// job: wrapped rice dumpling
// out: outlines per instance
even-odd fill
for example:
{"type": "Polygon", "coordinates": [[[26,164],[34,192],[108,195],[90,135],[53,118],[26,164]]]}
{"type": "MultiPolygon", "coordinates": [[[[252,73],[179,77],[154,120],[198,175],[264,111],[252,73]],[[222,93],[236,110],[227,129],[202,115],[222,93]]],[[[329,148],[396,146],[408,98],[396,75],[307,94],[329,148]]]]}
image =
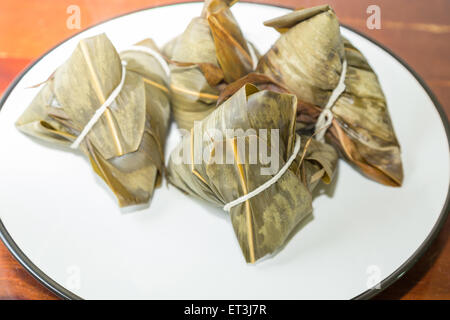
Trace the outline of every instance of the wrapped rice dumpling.
{"type": "Polygon", "coordinates": [[[338,149],[345,158],[372,179],[386,185],[401,186],[403,179],[403,171],[399,144],[396,137],[387,107],[386,100],[376,75],[363,55],[345,39],[341,37],[338,19],[332,9],[326,5],[295,11],[286,15],[266,22],[266,26],[274,27],[282,34],[270,50],[260,59],[257,71],[274,79],[299,98],[297,121],[299,128],[305,129],[312,128],[326,105],[333,91],[337,86],[341,75],[345,69],[345,90],[331,107],[332,117],[331,127],[326,131],[326,139],[338,149]],[[348,67],[344,68],[345,60],[348,67]]]}
{"type": "Polygon", "coordinates": [[[164,147],[170,112],[168,82],[168,75],[159,61],[146,51],[154,52],[158,50],[152,40],[145,40],[120,55],[106,36],[102,34],[94,37],[81,40],[71,57],[55,71],[16,123],[17,128],[32,136],[57,144],[74,148],[78,147],[89,159],[94,170],[107,184],[115,194],[121,207],[146,203],[152,196],[155,187],[160,184],[164,165],[164,147]],[[97,111],[104,104],[106,108],[95,123],[91,122],[97,111]],[[108,102],[113,93],[118,94],[111,103],[108,102]],[[79,136],[83,131],[85,135],[81,141],[79,136]],[[89,122],[93,124],[91,128],[87,128],[89,122]]]}
{"type": "Polygon", "coordinates": [[[337,154],[333,147],[315,140],[298,136],[295,132],[295,119],[297,100],[294,95],[274,92],[268,90],[260,91],[253,85],[247,84],[237,91],[225,102],[207,117],[195,125],[171,154],[168,167],[168,181],[189,195],[196,197],[229,211],[234,230],[246,261],[252,263],[266,255],[273,253],[285,243],[292,230],[312,212],[312,200],[311,191],[321,181],[329,183],[333,177],[337,161],[337,154]],[[246,195],[249,199],[240,198],[246,195]]]}
{"type": "Polygon", "coordinates": [[[173,115],[180,128],[188,129],[192,127],[194,121],[203,119],[216,108],[217,99],[221,88],[253,71],[258,59],[256,51],[245,39],[238,25],[229,8],[236,1],[224,0],[206,0],[202,14],[191,21],[184,33],[173,40],[166,45],[163,52],[171,61],[171,84],[173,115]]]}

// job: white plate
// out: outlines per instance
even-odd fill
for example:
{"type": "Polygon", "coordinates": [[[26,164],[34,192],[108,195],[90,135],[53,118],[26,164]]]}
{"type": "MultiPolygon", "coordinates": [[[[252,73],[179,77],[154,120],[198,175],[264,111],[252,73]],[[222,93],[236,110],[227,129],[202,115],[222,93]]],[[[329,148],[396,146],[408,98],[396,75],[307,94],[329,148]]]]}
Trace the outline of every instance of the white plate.
{"type": "MultiPolygon", "coordinates": [[[[313,219],[302,228],[280,253],[255,265],[247,265],[243,258],[229,220],[225,213],[187,197],[173,187],[158,189],[150,208],[139,212],[124,214],[118,209],[115,199],[93,172],[85,159],[72,153],[46,146],[18,132],[13,123],[25,109],[39,89],[24,89],[47,78],[57,66],[66,60],[81,38],[105,32],[119,49],[151,36],[160,46],[184,30],[191,18],[199,14],[202,4],[192,3],[145,10],[113,19],[82,32],[49,52],[23,74],[4,96],[0,118],[0,171],[1,235],[5,243],[24,266],[46,285],[63,297],[94,299],[98,298],[253,299],[341,299],[369,297],[378,291],[372,287],[381,281],[382,289],[404,273],[424,250],[445,218],[447,210],[446,200],[449,186],[449,144],[446,133],[447,123],[439,106],[421,81],[389,52],[362,36],[346,28],[341,30],[366,56],[378,75],[387,98],[392,118],[403,152],[405,179],[402,188],[390,188],[368,180],[341,161],[337,181],[332,195],[323,194],[315,198],[313,219]]],[[[287,13],[287,9],[269,6],[243,3],[233,7],[233,12],[249,40],[255,43],[261,52],[265,52],[278,37],[276,32],[262,25],[262,21],[287,13]]],[[[177,130],[172,128],[167,153],[175,146],[178,140],[177,130]]]]}

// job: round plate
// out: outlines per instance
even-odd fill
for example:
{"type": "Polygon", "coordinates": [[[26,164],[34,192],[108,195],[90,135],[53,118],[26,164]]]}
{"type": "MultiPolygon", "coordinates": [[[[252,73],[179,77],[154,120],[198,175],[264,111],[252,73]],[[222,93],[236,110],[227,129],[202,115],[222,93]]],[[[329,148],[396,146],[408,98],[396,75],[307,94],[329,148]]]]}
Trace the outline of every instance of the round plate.
{"type": "MultiPolygon", "coordinates": [[[[378,75],[386,95],[392,119],[402,148],[405,174],[404,185],[400,188],[390,188],[367,179],[341,160],[336,182],[324,193],[315,196],[313,214],[280,253],[255,265],[246,265],[229,220],[225,212],[189,198],[170,185],[158,189],[149,208],[132,213],[121,211],[111,193],[93,172],[87,160],[79,155],[41,143],[19,132],[13,124],[39,90],[26,88],[48,78],[54,69],[68,58],[81,38],[105,32],[119,50],[150,36],[160,45],[182,32],[192,18],[200,13],[203,4],[191,3],[144,10],[113,19],[84,31],[51,50],[19,77],[5,94],[0,115],[0,149],[2,153],[0,171],[1,237],[18,260],[37,278],[60,296],[70,298],[245,299],[342,299],[370,297],[400,277],[419,257],[436,234],[446,217],[449,185],[449,158],[448,123],[441,108],[423,82],[396,57],[372,41],[343,26],[342,33],[364,53],[378,75]]],[[[264,53],[278,37],[277,32],[263,26],[262,21],[287,13],[287,9],[271,6],[242,3],[232,9],[246,36],[264,53]]],[[[168,140],[167,155],[173,149],[180,137],[173,126],[168,140]]]]}

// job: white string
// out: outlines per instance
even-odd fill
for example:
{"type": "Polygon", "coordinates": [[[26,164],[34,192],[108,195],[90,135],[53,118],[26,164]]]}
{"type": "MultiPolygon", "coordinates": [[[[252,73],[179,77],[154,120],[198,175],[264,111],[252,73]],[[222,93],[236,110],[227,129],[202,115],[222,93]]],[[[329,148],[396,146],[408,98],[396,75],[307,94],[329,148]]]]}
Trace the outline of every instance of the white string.
{"type": "Polygon", "coordinates": [[[316,140],[324,142],[324,137],[327,130],[330,126],[332,122],[333,118],[333,114],[331,110],[334,105],[339,97],[344,92],[346,88],[345,84],[345,80],[347,71],[347,61],[345,58],[343,62],[342,70],[339,81],[337,87],[333,91],[325,107],[320,114],[315,126],[316,140]]]}
{"type": "Polygon", "coordinates": [[[130,51],[134,51],[146,53],[150,55],[155,58],[162,68],[168,77],[170,76],[170,69],[166,61],[159,52],[156,51],[148,47],[135,45],[125,49],[121,52],[130,51]]]}
{"type": "Polygon", "coordinates": [[[70,148],[74,149],[78,149],[79,146],[86,136],[97,122],[106,110],[106,108],[110,106],[118,96],[122,89],[125,81],[126,73],[126,62],[122,60],[122,76],[119,85],[114,89],[110,95],[102,105],[96,111],[93,116],[90,120],[86,125],[80,134],[70,147],[70,148]]]}
{"type": "MultiPolygon", "coordinates": [[[[79,146],[84,139],[106,110],[114,101],[120,93],[123,87],[125,81],[126,73],[126,61],[122,61],[122,75],[121,80],[119,84],[113,91],[101,107],[97,109],[93,116],[90,120],[86,125],[80,134],[70,147],[73,149],[78,149],[79,146]]],[[[169,76],[170,74],[170,70],[168,65],[164,58],[156,51],[150,48],[143,46],[132,46],[123,51],[136,51],[146,53],[154,57],[161,66],[165,73],[169,76]]]]}
{"type": "Polygon", "coordinates": [[[296,133],[296,143],[293,152],[291,156],[285,164],[277,174],[260,186],[249,193],[243,196],[224,205],[223,209],[228,212],[232,209],[231,208],[248,200],[252,198],[268,188],[279,180],[284,173],[288,170],[290,166],[297,156],[298,152],[300,151],[301,141],[301,137],[296,133]]]}

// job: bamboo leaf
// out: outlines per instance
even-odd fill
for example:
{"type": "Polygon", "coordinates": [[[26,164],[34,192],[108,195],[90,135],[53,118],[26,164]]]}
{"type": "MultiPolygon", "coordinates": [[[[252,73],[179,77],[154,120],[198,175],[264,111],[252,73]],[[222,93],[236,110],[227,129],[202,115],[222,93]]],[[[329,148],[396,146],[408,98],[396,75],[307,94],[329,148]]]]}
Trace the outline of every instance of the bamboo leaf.
{"type": "Polygon", "coordinates": [[[268,26],[286,29],[274,45],[260,60],[257,71],[271,77],[297,96],[299,100],[298,113],[299,128],[309,129],[313,126],[339,80],[342,69],[342,61],[346,58],[348,65],[345,81],[346,89],[332,108],[334,120],[326,135],[327,140],[338,148],[343,156],[369,178],[389,186],[401,186],[403,179],[403,172],[400,149],[389,114],[386,101],[377,77],[364,56],[347,40],[340,35],[338,20],[329,6],[319,6],[293,12],[265,23],[268,26]]]}
{"type": "Polygon", "coordinates": [[[167,43],[163,50],[171,63],[171,74],[170,85],[172,93],[172,102],[174,118],[180,128],[188,129],[192,128],[194,122],[203,119],[217,107],[217,101],[221,91],[226,85],[240,78],[253,70],[252,51],[257,58],[259,56],[253,46],[249,46],[229,8],[236,1],[224,0],[206,0],[201,16],[193,19],[183,33],[167,43]]]}
{"type": "MultiPolygon", "coordinates": [[[[94,37],[81,40],[71,57],[56,71],[53,86],[54,93],[62,108],[73,121],[73,125],[80,132],[92,117],[94,113],[106,100],[111,93],[119,85],[122,74],[122,68],[120,58],[110,41],[104,34],[94,37]]],[[[113,104],[109,107],[89,133],[87,137],[101,154],[107,159],[135,151],[139,146],[144,128],[145,118],[145,92],[142,79],[132,74],[126,74],[124,89],[113,104]]]]}
{"type": "Polygon", "coordinates": [[[225,81],[228,83],[235,81],[253,71],[253,61],[246,41],[237,23],[228,7],[225,7],[219,10],[209,12],[207,16],[208,21],[214,41],[217,59],[223,71],[225,81]]]}
{"type": "MultiPolygon", "coordinates": [[[[220,207],[256,189],[274,176],[261,174],[261,168],[266,166],[258,159],[255,163],[250,161],[250,144],[255,142],[268,150],[274,150],[272,156],[277,158],[281,167],[292,154],[295,141],[295,118],[297,102],[295,96],[266,90],[260,91],[253,85],[247,84],[241,88],[200,123],[201,132],[191,131],[176,148],[169,159],[168,178],[171,183],[189,195],[202,199],[220,207]],[[185,145],[191,145],[191,153],[195,151],[193,144],[196,139],[201,139],[202,150],[209,150],[210,158],[204,160],[200,163],[178,163],[174,158],[181,154],[185,145]],[[272,148],[270,136],[261,136],[259,129],[266,129],[270,133],[272,128],[279,130],[280,143],[272,148]],[[240,137],[229,136],[228,129],[239,129],[251,132],[240,137]],[[203,140],[203,135],[213,129],[221,132],[221,136],[203,140]],[[231,146],[233,162],[227,162],[227,146],[231,146]],[[244,144],[244,153],[240,153],[239,142],[244,144]]],[[[314,140],[310,149],[303,145],[304,164],[297,173],[296,167],[300,161],[302,154],[298,154],[290,169],[277,181],[263,192],[232,208],[230,214],[232,224],[243,254],[247,262],[252,263],[267,255],[275,252],[281,248],[291,232],[299,222],[311,213],[312,207],[311,191],[321,179],[327,182],[333,178],[338,156],[333,148],[314,140]],[[302,180],[305,175],[308,179],[307,184],[302,180]]]]}
{"type": "MultiPolygon", "coordinates": [[[[155,188],[160,185],[164,168],[164,148],[170,115],[168,77],[154,57],[141,52],[126,52],[120,57],[104,34],[82,41],[67,62],[58,68],[54,76],[46,83],[16,124],[21,131],[44,140],[69,146],[74,140],[96,110],[116,86],[122,75],[122,60],[127,62],[126,76],[123,88],[113,104],[109,107],[109,116],[103,115],[86,137],[80,147],[81,151],[88,157],[94,170],[107,184],[117,197],[120,206],[126,206],[147,203],[152,196],[155,188]]],[[[138,44],[157,50],[151,39],[138,44]]]]}

